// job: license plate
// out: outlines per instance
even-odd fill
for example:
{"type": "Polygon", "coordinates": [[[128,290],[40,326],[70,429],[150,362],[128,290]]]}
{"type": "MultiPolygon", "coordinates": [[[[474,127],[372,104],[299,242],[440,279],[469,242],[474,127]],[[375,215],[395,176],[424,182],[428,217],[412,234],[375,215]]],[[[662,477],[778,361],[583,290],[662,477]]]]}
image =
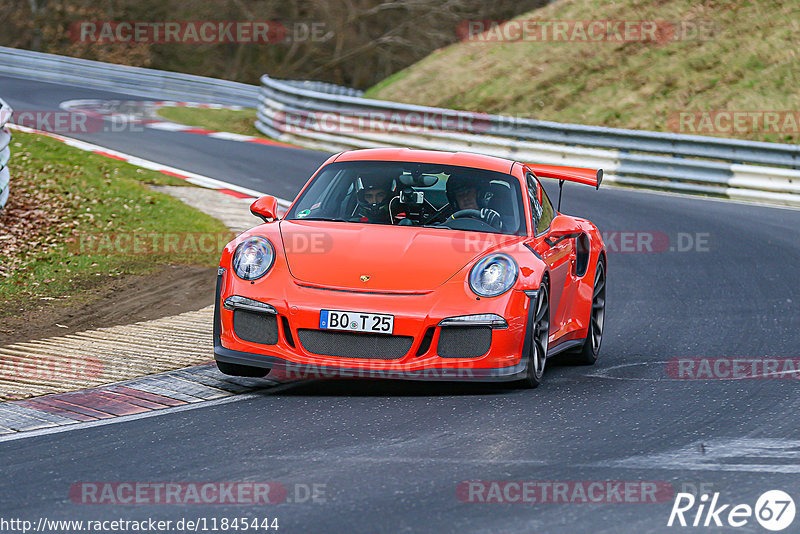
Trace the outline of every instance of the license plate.
{"type": "Polygon", "coordinates": [[[325,310],[321,310],[319,326],[320,329],[329,329],[372,333],[393,334],[393,315],[364,313],[351,311],[325,310]]]}

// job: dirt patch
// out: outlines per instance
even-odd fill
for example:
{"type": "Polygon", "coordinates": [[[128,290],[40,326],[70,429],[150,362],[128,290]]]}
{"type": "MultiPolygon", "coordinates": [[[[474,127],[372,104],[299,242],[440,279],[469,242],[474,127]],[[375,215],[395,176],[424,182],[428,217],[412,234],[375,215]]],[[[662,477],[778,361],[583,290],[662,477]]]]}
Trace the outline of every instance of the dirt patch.
{"type": "Polygon", "coordinates": [[[84,330],[150,320],[200,309],[213,303],[216,278],[216,268],[172,265],[161,267],[149,274],[114,277],[74,297],[77,302],[68,302],[73,298],[53,301],[40,301],[33,305],[10,307],[0,307],[0,346],[13,343],[67,334],[84,330]]]}

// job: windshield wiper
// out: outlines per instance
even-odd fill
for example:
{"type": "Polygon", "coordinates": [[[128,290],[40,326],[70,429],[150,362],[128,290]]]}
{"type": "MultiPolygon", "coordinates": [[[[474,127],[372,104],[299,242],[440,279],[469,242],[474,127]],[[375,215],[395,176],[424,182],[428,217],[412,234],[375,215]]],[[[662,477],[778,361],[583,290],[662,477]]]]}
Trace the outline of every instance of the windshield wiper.
{"type": "Polygon", "coordinates": [[[327,221],[338,222],[349,222],[348,220],[340,217],[332,217],[315,216],[311,217],[296,217],[291,220],[295,220],[302,221],[307,220],[327,221]]]}

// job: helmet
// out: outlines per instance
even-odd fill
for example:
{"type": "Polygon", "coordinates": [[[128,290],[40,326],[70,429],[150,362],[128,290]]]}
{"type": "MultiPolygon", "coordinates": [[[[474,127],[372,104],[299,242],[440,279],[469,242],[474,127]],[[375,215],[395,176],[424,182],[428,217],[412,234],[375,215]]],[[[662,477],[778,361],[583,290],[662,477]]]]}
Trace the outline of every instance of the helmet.
{"type": "Polygon", "coordinates": [[[449,203],[458,210],[456,198],[457,192],[463,190],[471,188],[475,190],[476,196],[476,202],[479,208],[484,208],[488,206],[489,202],[493,196],[487,181],[476,176],[463,176],[454,174],[449,177],[446,183],[446,192],[449,203]]]}
{"type": "Polygon", "coordinates": [[[370,218],[388,215],[387,207],[393,196],[393,177],[378,174],[366,173],[360,173],[358,179],[360,182],[360,188],[357,192],[357,201],[359,212],[362,215],[370,218]],[[375,201],[367,196],[370,191],[385,192],[383,199],[375,201]]]}

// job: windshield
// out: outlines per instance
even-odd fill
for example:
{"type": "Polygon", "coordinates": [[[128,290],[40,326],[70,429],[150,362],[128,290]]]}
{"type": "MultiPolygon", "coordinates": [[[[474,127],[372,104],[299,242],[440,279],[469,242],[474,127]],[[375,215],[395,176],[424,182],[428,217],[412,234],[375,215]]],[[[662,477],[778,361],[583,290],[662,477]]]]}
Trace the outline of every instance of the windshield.
{"type": "Polygon", "coordinates": [[[332,163],[323,168],[301,195],[285,218],[291,220],[328,220],[342,222],[408,226],[418,226],[520,235],[527,235],[519,181],[515,177],[503,173],[465,167],[411,162],[370,162],[360,161],[332,163]]]}

